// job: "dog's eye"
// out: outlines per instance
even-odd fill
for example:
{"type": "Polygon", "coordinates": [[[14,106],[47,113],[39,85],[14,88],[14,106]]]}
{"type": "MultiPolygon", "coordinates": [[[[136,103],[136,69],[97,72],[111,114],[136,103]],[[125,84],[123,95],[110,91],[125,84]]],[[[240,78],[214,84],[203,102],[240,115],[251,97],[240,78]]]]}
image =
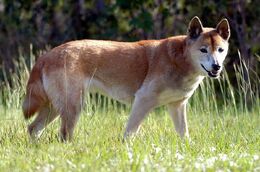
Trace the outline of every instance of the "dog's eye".
{"type": "Polygon", "coordinates": [[[220,53],[224,51],[224,49],[222,48],[218,48],[218,52],[220,53]]]}
{"type": "Polygon", "coordinates": [[[203,53],[207,53],[207,49],[206,48],[202,48],[199,50],[203,53]]]}

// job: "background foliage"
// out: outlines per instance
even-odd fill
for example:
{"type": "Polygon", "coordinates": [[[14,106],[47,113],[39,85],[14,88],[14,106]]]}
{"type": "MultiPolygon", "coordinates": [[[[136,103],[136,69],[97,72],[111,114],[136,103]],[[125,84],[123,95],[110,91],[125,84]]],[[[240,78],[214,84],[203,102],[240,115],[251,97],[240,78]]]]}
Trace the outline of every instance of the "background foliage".
{"type": "MultiPolygon", "coordinates": [[[[234,73],[233,65],[240,63],[239,57],[242,57],[245,63],[243,65],[245,69],[244,78],[248,82],[250,71],[254,71],[252,77],[259,77],[259,73],[258,69],[259,63],[258,59],[260,53],[260,24],[259,20],[260,12],[260,1],[256,0],[183,0],[176,1],[170,0],[66,0],[59,0],[55,1],[51,0],[0,0],[0,68],[2,69],[0,73],[0,81],[4,79],[5,73],[8,76],[15,71],[15,62],[18,61],[19,54],[23,54],[27,63],[29,63],[29,53],[33,51],[33,53],[39,54],[39,50],[45,50],[58,45],[67,41],[78,39],[108,39],[122,41],[133,41],[143,39],[158,39],[180,34],[185,34],[189,20],[196,15],[200,17],[205,26],[215,26],[218,21],[224,17],[228,18],[231,25],[232,33],[230,44],[230,50],[226,67],[230,74],[234,73]]],[[[231,83],[235,83],[231,78],[231,83]]],[[[256,87],[260,85],[255,83],[256,87]]]]}

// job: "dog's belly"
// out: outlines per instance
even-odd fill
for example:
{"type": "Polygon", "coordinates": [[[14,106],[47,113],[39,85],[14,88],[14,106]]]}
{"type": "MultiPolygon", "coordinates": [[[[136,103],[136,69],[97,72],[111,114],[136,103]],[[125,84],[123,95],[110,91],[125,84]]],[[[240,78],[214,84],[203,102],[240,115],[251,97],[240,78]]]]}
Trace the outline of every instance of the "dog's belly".
{"type": "Polygon", "coordinates": [[[87,79],[86,82],[86,86],[85,86],[88,92],[95,93],[97,92],[101,94],[112,98],[122,103],[128,104],[132,102],[134,98],[134,93],[130,93],[132,92],[128,90],[127,87],[120,85],[108,85],[94,78],[91,79],[87,79]]]}

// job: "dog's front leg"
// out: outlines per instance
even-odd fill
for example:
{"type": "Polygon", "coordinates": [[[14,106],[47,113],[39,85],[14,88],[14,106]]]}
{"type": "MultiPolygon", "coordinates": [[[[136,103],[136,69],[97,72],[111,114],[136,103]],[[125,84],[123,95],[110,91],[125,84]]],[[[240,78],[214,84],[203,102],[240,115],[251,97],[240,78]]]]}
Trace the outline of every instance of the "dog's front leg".
{"type": "Polygon", "coordinates": [[[148,92],[144,91],[139,91],[136,95],[130,115],[130,117],[128,121],[124,137],[125,138],[131,134],[137,131],[141,122],[149,111],[154,108],[157,102],[156,99],[157,97],[154,95],[148,92]]]}
{"type": "Polygon", "coordinates": [[[174,123],[175,128],[177,132],[182,138],[185,137],[189,138],[188,126],[186,116],[186,102],[181,101],[183,102],[172,103],[168,104],[168,109],[171,117],[174,123]]]}

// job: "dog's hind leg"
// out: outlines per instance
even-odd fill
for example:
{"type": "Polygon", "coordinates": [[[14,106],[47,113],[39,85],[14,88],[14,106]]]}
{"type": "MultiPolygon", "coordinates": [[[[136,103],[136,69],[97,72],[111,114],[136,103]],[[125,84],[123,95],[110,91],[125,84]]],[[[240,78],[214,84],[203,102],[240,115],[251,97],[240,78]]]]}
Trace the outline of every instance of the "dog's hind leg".
{"type": "Polygon", "coordinates": [[[62,141],[68,141],[72,140],[73,134],[73,132],[79,118],[80,112],[82,108],[83,98],[84,97],[83,90],[80,86],[76,86],[72,87],[68,87],[67,90],[67,94],[65,94],[67,98],[64,98],[62,102],[63,102],[60,108],[59,108],[61,116],[61,121],[60,136],[62,141]]]}
{"type": "Polygon", "coordinates": [[[60,137],[62,141],[71,141],[73,137],[73,134],[75,126],[78,120],[80,111],[75,108],[77,107],[73,107],[71,106],[69,111],[66,112],[61,115],[61,124],[60,133],[60,137]]]}
{"type": "Polygon", "coordinates": [[[55,110],[50,106],[52,105],[45,104],[40,110],[37,116],[33,122],[28,126],[28,131],[32,139],[36,139],[40,137],[43,131],[47,125],[51,123],[58,115],[55,110]]]}
{"type": "Polygon", "coordinates": [[[72,140],[73,134],[74,129],[77,122],[79,118],[79,116],[82,106],[82,98],[83,94],[81,93],[76,93],[75,95],[76,90],[74,90],[74,94],[70,96],[69,100],[64,104],[61,110],[61,121],[60,136],[62,141],[72,140]]]}

